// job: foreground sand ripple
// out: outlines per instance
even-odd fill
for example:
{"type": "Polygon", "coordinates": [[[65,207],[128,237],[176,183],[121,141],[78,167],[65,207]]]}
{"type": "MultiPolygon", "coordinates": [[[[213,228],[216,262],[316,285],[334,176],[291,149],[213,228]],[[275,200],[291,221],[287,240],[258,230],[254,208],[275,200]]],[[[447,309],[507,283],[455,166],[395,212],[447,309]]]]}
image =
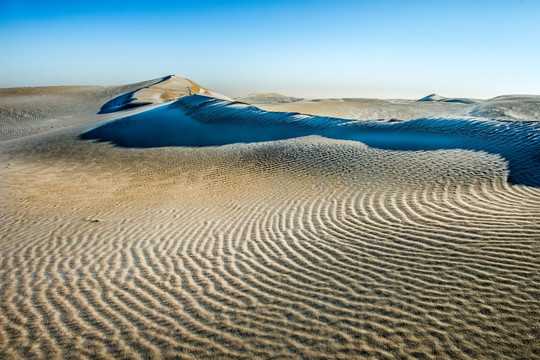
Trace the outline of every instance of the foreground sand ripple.
{"type": "Polygon", "coordinates": [[[404,152],[372,149],[360,143],[309,137],[302,139],[204,149],[121,149],[105,144],[73,143],[72,150],[24,158],[10,154],[11,169],[4,170],[0,249],[0,354],[2,358],[258,358],[504,358],[533,358],[539,356],[540,272],[540,189],[507,185],[507,164],[497,156],[462,150],[404,152]],[[84,156],[94,161],[78,162],[84,156]]]}

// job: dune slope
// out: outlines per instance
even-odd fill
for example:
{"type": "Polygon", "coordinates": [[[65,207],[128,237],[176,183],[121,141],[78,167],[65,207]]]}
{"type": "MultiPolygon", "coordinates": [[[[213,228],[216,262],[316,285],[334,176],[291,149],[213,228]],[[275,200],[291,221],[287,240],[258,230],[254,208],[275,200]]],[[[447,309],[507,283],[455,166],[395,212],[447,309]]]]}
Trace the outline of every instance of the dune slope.
{"type": "MultiPolygon", "coordinates": [[[[7,140],[56,130],[77,124],[88,123],[95,123],[99,118],[95,116],[105,102],[112,97],[155,83],[155,79],[144,82],[119,86],[62,86],[40,87],[14,88],[0,89],[0,140],[7,140]]],[[[104,121],[112,118],[105,115],[100,117],[104,121]]]]}
{"type": "Polygon", "coordinates": [[[540,96],[532,95],[508,95],[504,96],[499,96],[481,103],[471,110],[471,115],[484,117],[494,119],[501,119],[519,121],[540,121],[540,96]]]}
{"type": "Polygon", "coordinates": [[[540,356],[540,242],[540,187],[507,181],[515,170],[507,154],[522,158],[523,174],[538,161],[530,153],[538,143],[538,125],[476,119],[418,119],[409,123],[358,122],[349,120],[269,113],[244,105],[189,95],[170,104],[127,116],[120,112],[72,119],[68,126],[0,142],[1,185],[0,189],[0,358],[92,358],[111,359],[182,358],[285,359],[414,358],[437,359],[531,359],[540,356]],[[428,138],[442,134],[458,146],[399,150],[390,147],[409,131],[428,138]],[[385,146],[371,146],[366,131],[385,139],[385,146]],[[194,146],[185,146],[190,136],[198,137],[194,146]],[[220,145],[199,142],[223,140],[220,145]],[[158,143],[170,138],[178,143],[158,143]]]}
{"type": "Polygon", "coordinates": [[[228,100],[232,100],[225,96],[209,90],[190,80],[173,75],[169,75],[153,83],[123,94],[108,101],[100,108],[100,113],[109,113],[143,106],[153,104],[157,104],[174,100],[189,95],[197,94],[228,100]]]}
{"type": "Polygon", "coordinates": [[[510,175],[509,180],[513,183],[536,186],[540,186],[540,160],[537,156],[540,152],[540,122],[517,123],[513,122],[464,118],[446,119],[418,119],[405,122],[391,123],[367,121],[351,121],[337,118],[313,116],[281,112],[268,112],[255,107],[196,95],[192,95],[178,100],[172,104],[111,122],[80,135],[84,139],[93,139],[101,141],[111,141],[117,145],[133,147],[186,146],[215,146],[242,142],[246,143],[279,140],[314,134],[336,139],[360,141],[370,146],[384,149],[412,151],[419,150],[458,149],[484,151],[503,156],[509,163],[510,175]]]}

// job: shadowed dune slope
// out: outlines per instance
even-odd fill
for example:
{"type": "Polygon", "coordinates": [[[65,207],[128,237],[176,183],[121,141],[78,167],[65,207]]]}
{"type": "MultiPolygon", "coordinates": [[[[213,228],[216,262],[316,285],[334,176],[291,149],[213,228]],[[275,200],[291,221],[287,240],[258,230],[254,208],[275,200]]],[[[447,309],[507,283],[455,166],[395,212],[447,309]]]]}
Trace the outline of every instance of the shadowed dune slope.
{"type": "Polygon", "coordinates": [[[502,156],[509,162],[510,182],[540,187],[540,124],[536,122],[522,123],[475,119],[419,119],[401,123],[386,123],[367,121],[353,121],[335,118],[311,116],[291,113],[269,112],[250,106],[195,95],[183,98],[170,105],[108,123],[83,134],[81,138],[112,142],[118,145],[132,147],[189,146],[215,146],[241,142],[245,143],[278,140],[314,134],[339,139],[360,141],[372,147],[395,150],[409,150],[463,149],[491,152],[502,156]]]}
{"type": "Polygon", "coordinates": [[[155,82],[155,80],[120,86],[62,86],[14,88],[0,89],[0,141],[12,139],[56,130],[86,123],[96,123],[100,118],[104,121],[111,119],[110,115],[105,115],[97,118],[96,114],[104,102],[123,93],[146,86],[155,82]]]}
{"type": "Polygon", "coordinates": [[[190,80],[173,75],[169,75],[153,83],[126,93],[107,101],[101,108],[99,113],[104,114],[153,104],[157,104],[174,100],[188,95],[199,94],[227,100],[233,100],[228,97],[209,90],[190,80]]]}

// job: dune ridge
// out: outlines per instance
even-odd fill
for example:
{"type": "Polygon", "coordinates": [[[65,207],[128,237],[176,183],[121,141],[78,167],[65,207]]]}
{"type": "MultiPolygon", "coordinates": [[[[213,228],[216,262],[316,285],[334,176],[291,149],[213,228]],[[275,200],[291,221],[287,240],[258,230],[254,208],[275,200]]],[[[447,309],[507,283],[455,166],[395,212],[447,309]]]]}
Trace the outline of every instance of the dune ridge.
{"type": "Polygon", "coordinates": [[[435,102],[459,103],[468,104],[474,104],[479,102],[479,101],[475,99],[463,98],[449,98],[435,94],[431,94],[418,100],[418,102],[424,102],[428,101],[435,102]]]}
{"type": "Polygon", "coordinates": [[[268,111],[289,112],[297,112],[309,115],[335,117],[354,120],[403,121],[432,117],[438,118],[471,116],[499,120],[528,121],[539,121],[540,95],[505,95],[486,100],[466,98],[448,98],[434,94],[429,95],[418,100],[398,99],[366,99],[362,98],[322,99],[310,99],[294,98],[276,94],[254,94],[235,99],[268,111]]]}
{"type": "Polygon", "coordinates": [[[538,123],[466,118],[419,119],[402,123],[358,121],[293,114],[274,114],[244,105],[191,95],[153,109],[137,108],[126,116],[123,111],[72,119],[68,126],[1,142],[0,263],[0,358],[128,358],[343,359],[347,358],[508,359],[540,357],[540,260],[540,187],[508,182],[513,170],[507,154],[513,152],[525,169],[534,167],[538,123]],[[173,146],[135,147],[80,139],[80,135],[105,127],[117,134],[154,121],[155,134],[165,137],[183,116],[214,129],[217,124],[251,125],[255,130],[271,123],[311,130],[289,138],[250,142],[230,141],[221,146],[173,146]],[[470,133],[469,142],[489,147],[401,150],[374,147],[354,139],[333,139],[312,130],[350,132],[360,125],[359,134],[371,128],[388,135],[390,127],[400,133],[414,130],[432,137],[434,132],[470,133]],[[495,142],[508,152],[496,152],[495,142]]]}
{"type": "Polygon", "coordinates": [[[178,99],[190,95],[198,94],[226,100],[232,100],[228,97],[209,90],[190,80],[173,75],[169,75],[151,84],[134,90],[121,95],[110,100],[101,107],[100,112],[104,114],[149,105],[162,103],[178,99]]]}
{"type": "Polygon", "coordinates": [[[510,182],[535,186],[540,186],[540,162],[537,156],[540,151],[540,126],[538,122],[517,123],[500,120],[487,121],[481,118],[419,119],[402,122],[353,121],[330,117],[310,116],[294,113],[264,111],[256,107],[197,95],[182,98],[167,106],[116,120],[82,134],[81,138],[112,142],[118,145],[134,147],[179,146],[212,146],[243,142],[256,142],[278,140],[316,134],[330,138],[360,141],[370,146],[385,149],[410,151],[415,150],[459,149],[483,151],[501,155],[509,162],[510,182]]]}

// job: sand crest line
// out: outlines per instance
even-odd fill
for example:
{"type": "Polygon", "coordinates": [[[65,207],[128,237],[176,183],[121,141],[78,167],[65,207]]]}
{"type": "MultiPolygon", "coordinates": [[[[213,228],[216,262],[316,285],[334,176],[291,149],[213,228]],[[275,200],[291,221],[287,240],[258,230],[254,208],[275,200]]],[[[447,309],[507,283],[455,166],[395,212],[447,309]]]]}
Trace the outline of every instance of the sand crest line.
{"type": "MultiPolygon", "coordinates": [[[[452,149],[402,151],[372,147],[361,142],[313,135],[278,140],[193,148],[179,146],[134,148],[77,139],[80,134],[115,120],[126,126],[122,112],[96,115],[98,100],[79,118],[63,119],[68,126],[0,142],[2,167],[0,221],[0,358],[63,358],[72,356],[107,358],[397,358],[534,358],[540,351],[538,339],[540,272],[539,251],[540,187],[509,184],[509,162],[501,156],[487,151],[452,149]]],[[[444,122],[423,120],[399,126],[429,133],[435,129],[475,132],[471,139],[494,136],[487,144],[499,143],[514,153],[520,167],[536,166],[530,155],[538,138],[537,125],[516,123],[506,130],[502,121],[463,122],[456,130],[444,122]]],[[[197,109],[213,116],[224,108],[216,100],[197,109]]],[[[150,82],[115,90],[105,100],[147,86],[150,82]]],[[[132,120],[149,115],[145,107],[128,110],[132,120]]],[[[245,114],[246,106],[228,109],[227,115],[245,114]]],[[[318,123],[304,117],[290,119],[313,127],[318,123]]],[[[478,106],[440,102],[436,106],[478,106]]],[[[168,103],[154,110],[167,112],[168,103]]]]}

